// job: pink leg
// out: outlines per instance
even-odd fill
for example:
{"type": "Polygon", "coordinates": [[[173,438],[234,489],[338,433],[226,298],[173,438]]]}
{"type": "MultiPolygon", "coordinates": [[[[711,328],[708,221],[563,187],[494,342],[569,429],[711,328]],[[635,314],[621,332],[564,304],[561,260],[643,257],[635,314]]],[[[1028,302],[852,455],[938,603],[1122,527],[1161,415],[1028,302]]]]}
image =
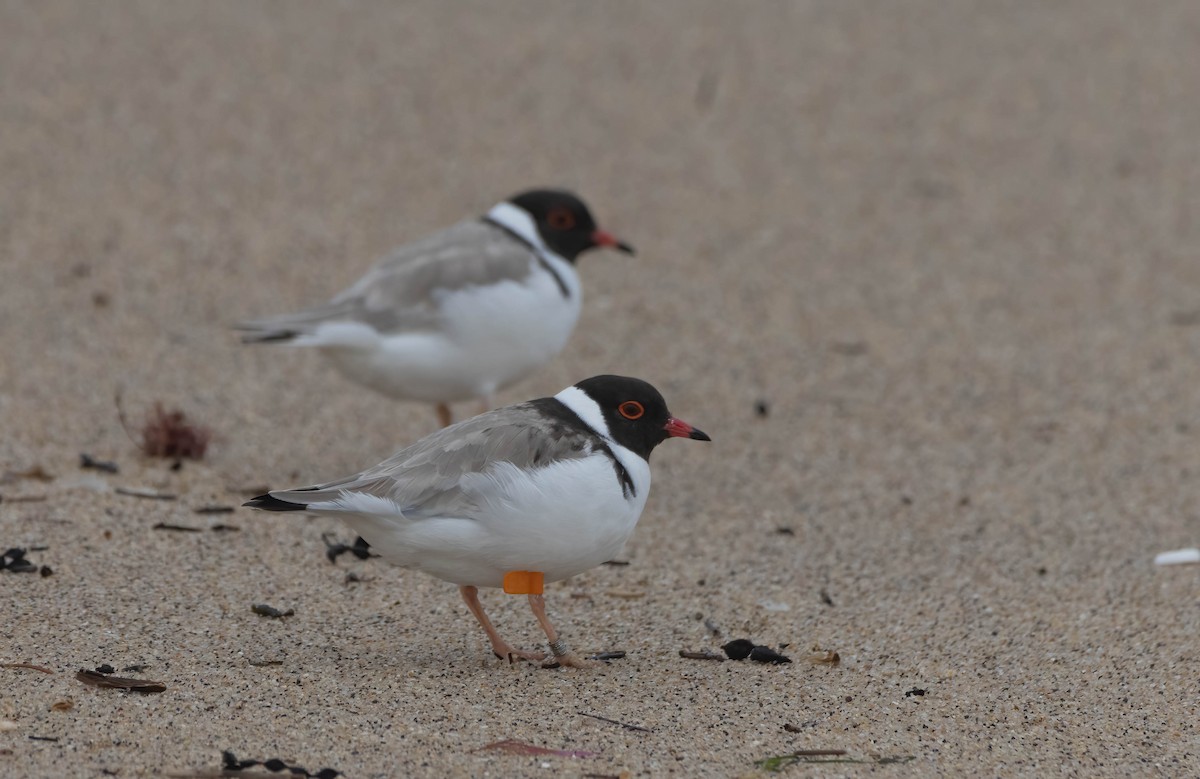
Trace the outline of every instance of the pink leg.
{"type": "Polygon", "coordinates": [[[503,639],[488,618],[478,598],[478,589],[474,586],[460,586],[460,593],[467,606],[485,631],[495,654],[502,659],[507,659],[511,663],[514,657],[532,661],[542,661],[546,654],[538,652],[528,652],[516,649],[503,639]]]}
{"type": "Polygon", "coordinates": [[[546,615],[544,597],[540,594],[530,594],[528,598],[531,609],[548,638],[552,652],[557,662],[564,667],[581,668],[591,668],[599,666],[599,662],[584,659],[568,647],[565,642],[560,641],[557,633],[546,615]]]}

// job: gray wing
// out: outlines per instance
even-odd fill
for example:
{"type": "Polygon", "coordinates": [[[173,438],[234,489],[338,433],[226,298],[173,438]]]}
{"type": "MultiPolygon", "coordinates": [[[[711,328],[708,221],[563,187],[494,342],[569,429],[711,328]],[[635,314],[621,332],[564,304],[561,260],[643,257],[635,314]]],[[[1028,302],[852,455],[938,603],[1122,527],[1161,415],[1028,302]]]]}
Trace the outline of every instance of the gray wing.
{"type": "Polygon", "coordinates": [[[378,465],[351,477],[304,489],[270,492],[271,496],[285,501],[310,505],[341,499],[344,491],[392,501],[407,517],[415,519],[432,516],[471,517],[478,508],[477,495],[483,480],[476,478],[503,462],[521,469],[544,467],[559,461],[585,458],[591,455],[597,439],[595,435],[566,425],[562,420],[546,416],[542,411],[549,398],[497,409],[446,428],[402,450],[378,465]]]}
{"type": "Polygon", "coordinates": [[[340,321],[361,322],[384,334],[437,328],[440,321],[438,293],[505,280],[519,281],[528,278],[537,259],[528,246],[495,226],[479,220],[462,222],[425,238],[401,247],[378,263],[354,284],[334,297],[329,303],[300,312],[241,323],[236,328],[249,331],[248,341],[280,341],[311,332],[322,323],[340,321]]]}

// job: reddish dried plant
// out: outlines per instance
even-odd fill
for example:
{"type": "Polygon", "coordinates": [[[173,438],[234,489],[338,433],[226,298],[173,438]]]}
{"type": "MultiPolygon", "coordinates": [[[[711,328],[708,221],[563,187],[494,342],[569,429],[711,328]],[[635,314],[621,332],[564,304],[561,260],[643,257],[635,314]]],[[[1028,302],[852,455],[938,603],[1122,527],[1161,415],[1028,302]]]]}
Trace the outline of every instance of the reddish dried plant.
{"type": "Polygon", "coordinates": [[[149,413],[141,431],[141,448],[146,455],[171,459],[202,459],[211,439],[211,431],[207,428],[190,423],[183,411],[177,410],[166,411],[161,403],[156,402],[153,410],[149,413]]]}

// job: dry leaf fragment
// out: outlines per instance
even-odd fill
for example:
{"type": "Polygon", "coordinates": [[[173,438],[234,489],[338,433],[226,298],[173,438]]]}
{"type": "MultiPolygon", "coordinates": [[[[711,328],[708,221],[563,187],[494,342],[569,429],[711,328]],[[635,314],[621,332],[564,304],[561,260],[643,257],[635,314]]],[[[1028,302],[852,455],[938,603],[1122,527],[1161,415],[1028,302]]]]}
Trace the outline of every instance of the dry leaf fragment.
{"type": "Polygon", "coordinates": [[[55,711],[68,711],[74,708],[74,702],[70,699],[66,699],[52,704],[51,709],[55,711]]]}
{"type": "Polygon", "coordinates": [[[164,692],[167,686],[160,682],[104,675],[95,671],[81,670],[75,675],[78,680],[88,685],[103,688],[119,689],[147,694],[164,692]]]}

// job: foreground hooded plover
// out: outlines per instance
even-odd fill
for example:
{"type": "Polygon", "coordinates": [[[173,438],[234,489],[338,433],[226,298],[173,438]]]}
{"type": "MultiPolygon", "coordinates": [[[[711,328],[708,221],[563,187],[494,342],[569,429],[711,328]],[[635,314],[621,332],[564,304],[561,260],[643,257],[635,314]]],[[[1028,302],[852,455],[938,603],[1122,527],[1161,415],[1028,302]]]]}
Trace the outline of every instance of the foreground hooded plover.
{"type": "Polygon", "coordinates": [[[647,382],[633,378],[605,375],[586,379],[553,396],[496,409],[442,429],[355,476],[310,487],[268,492],[244,505],[272,511],[304,511],[341,518],[388,561],[457,584],[467,606],[485,630],[494,653],[501,658],[545,659],[542,653],[517,650],[501,637],[479,603],[477,587],[493,587],[526,596],[558,663],[578,668],[589,664],[562,641],[546,616],[541,582],[562,580],[611,560],[628,540],[644,508],[651,482],[648,458],[655,447],[671,436],[708,442],[710,436],[671,415],[661,394],[647,382]]]}

